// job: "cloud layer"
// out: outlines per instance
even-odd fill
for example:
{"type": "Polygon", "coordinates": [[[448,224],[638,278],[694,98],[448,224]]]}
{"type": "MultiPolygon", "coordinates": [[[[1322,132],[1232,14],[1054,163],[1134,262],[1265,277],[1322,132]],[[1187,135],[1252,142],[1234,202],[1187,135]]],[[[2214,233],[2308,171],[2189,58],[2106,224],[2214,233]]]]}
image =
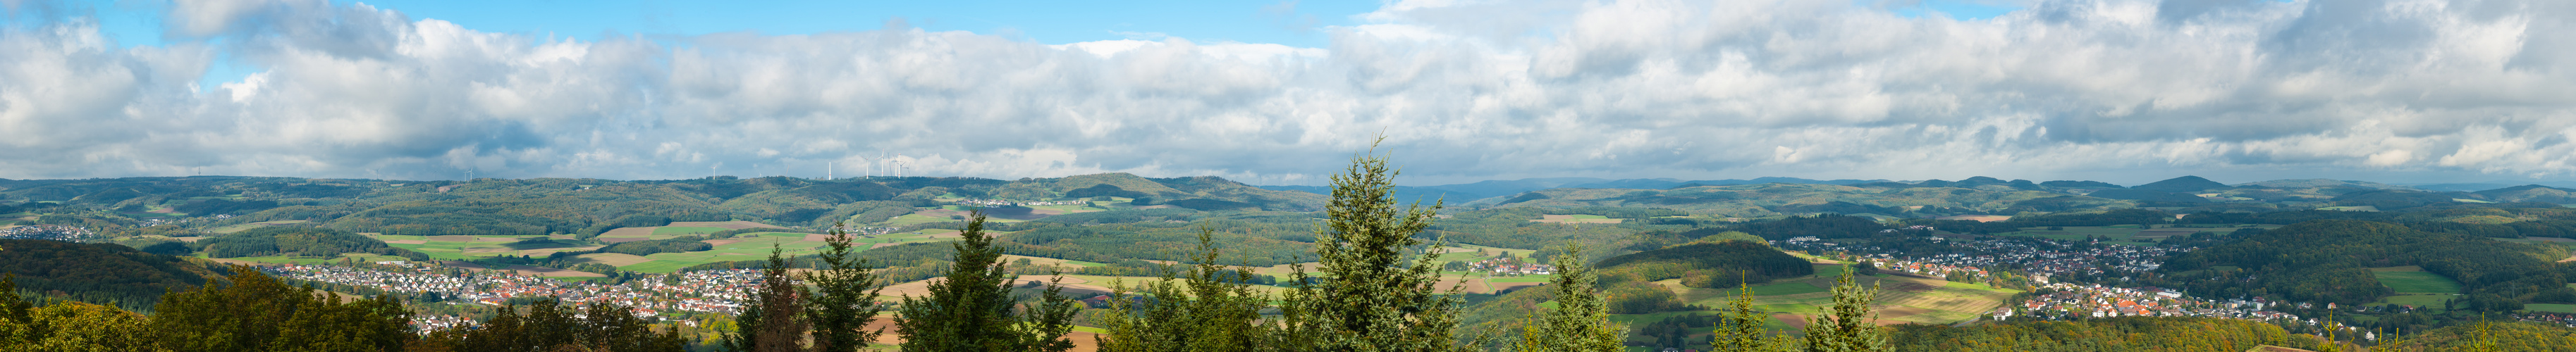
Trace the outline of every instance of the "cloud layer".
{"type": "Polygon", "coordinates": [[[1410,175],[1455,179],[1569,176],[1710,178],[1784,176],[1916,179],[1972,176],[2141,182],[2193,172],[2214,178],[2402,174],[2472,179],[2576,177],[2576,37],[2576,4],[2556,1],[2047,1],[1987,21],[1907,17],[1845,1],[1400,1],[1363,17],[1367,25],[1319,28],[1334,38],[1327,49],[1166,39],[1049,45],[963,32],[927,32],[907,27],[809,35],[634,36],[591,42],[482,31],[384,9],[314,0],[221,1],[176,1],[166,22],[176,45],[123,47],[99,34],[94,20],[63,18],[0,28],[1,178],[50,178],[211,174],[450,180],[470,169],[486,177],[686,178],[711,174],[820,176],[828,162],[843,176],[866,173],[878,153],[903,153],[911,174],[1018,178],[1121,171],[1157,176],[1222,175],[1259,183],[1314,183],[1379,134],[1410,175]],[[211,88],[194,84],[222,56],[252,65],[258,73],[211,88]]]}

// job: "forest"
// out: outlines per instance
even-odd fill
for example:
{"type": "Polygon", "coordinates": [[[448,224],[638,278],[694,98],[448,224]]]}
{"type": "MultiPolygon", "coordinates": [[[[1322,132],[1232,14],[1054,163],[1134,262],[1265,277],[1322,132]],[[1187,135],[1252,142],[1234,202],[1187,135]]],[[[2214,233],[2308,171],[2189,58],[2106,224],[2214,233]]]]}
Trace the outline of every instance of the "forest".
{"type": "Polygon", "coordinates": [[[1698,242],[1610,257],[1594,263],[1610,281],[1654,281],[1679,278],[1684,286],[1704,288],[1721,288],[1768,283],[1774,279],[1814,275],[1814,269],[1807,261],[1785,253],[1761,243],[1739,240],[1724,240],[1715,242],[1698,242]]]}
{"type": "Polygon", "coordinates": [[[0,239],[0,274],[15,277],[15,292],[5,292],[32,300],[59,300],[88,302],[133,311],[151,311],[163,293],[197,286],[211,279],[219,279],[220,266],[170,256],[145,253],[126,246],[113,244],[82,244],[43,240],[0,239]]]}
{"type": "Polygon", "coordinates": [[[2576,290],[2567,286],[2566,266],[2544,258],[2566,258],[2569,250],[2561,246],[2509,243],[2467,235],[2424,232],[2393,223],[2351,220],[2320,220],[2299,223],[2273,230],[2238,230],[2223,244],[2171,257],[2160,270],[2169,275],[2158,282],[2213,296],[2277,295],[2298,301],[2364,304],[2393,292],[2378,281],[2366,268],[2413,266],[2460,281],[2468,298],[2495,297],[2524,302],[2551,303],[2576,302],[2576,290]]]}
{"type": "Polygon", "coordinates": [[[2161,317],[2121,317],[2075,321],[2013,321],[1964,327],[1913,324],[1896,326],[1891,332],[1891,345],[1898,351],[2101,351],[2105,352],[2192,351],[2247,351],[2263,344],[2311,350],[2324,350],[2325,341],[2313,336],[2291,334],[2279,326],[2255,321],[2213,318],[2161,317]]]}
{"type": "Polygon", "coordinates": [[[304,227],[264,227],[198,241],[193,244],[213,258],[226,258],[283,255],[297,255],[321,257],[335,257],[345,253],[364,253],[405,257],[414,260],[428,260],[425,254],[391,246],[380,240],[336,229],[304,227]]]}

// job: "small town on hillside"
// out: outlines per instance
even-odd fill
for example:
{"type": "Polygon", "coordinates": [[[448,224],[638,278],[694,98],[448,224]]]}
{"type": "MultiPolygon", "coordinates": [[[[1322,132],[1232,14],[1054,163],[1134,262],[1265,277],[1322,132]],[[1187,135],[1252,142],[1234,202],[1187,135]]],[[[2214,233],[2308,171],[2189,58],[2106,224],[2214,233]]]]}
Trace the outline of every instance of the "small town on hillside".
{"type": "Polygon", "coordinates": [[[95,233],[83,227],[56,225],[32,225],[4,228],[0,228],[0,239],[25,239],[48,240],[71,242],[78,242],[95,237],[95,233]]]}
{"type": "Polygon", "coordinates": [[[1877,270],[1967,282],[1993,281],[1995,273],[2018,271],[2029,274],[2028,282],[2039,295],[1989,312],[1986,317],[1996,320],[2029,319],[2056,320],[2132,316],[2178,316],[2226,318],[2265,321],[2308,321],[2300,316],[2266,309],[2276,304],[2257,297],[2250,300],[2234,299],[2222,302],[2190,297],[2182,292],[2153,287],[2121,287],[2050,280],[2078,275],[2111,278],[2152,271],[2161,266],[2161,259],[2190,250],[2184,247],[2104,245],[2097,242],[2025,238],[1997,238],[1969,240],[1929,237],[1923,239],[1947,244],[1952,252],[1917,257],[1876,246],[1845,246],[1809,235],[1771,242],[1781,249],[1804,250],[1838,259],[1871,263],[1877,270]]]}
{"type": "MultiPolygon", "coordinates": [[[[747,290],[761,282],[759,270],[733,269],[693,271],[677,274],[676,282],[661,280],[635,280],[622,285],[560,280],[485,271],[438,270],[444,268],[415,262],[385,261],[366,267],[322,265],[292,265],[257,266],[264,272],[284,278],[368,288],[399,294],[430,293],[445,301],[498,306],[514,298],[552,297],[577,306],[595,302],[610,302],[633,308],[639,317],[668,317],[693,312],[733,314],[738,310],[747,290]]],[[[458,324],[471,324],[471,320],[450,316],[436,316],[415,327],[428,330],[458,324]]]]}

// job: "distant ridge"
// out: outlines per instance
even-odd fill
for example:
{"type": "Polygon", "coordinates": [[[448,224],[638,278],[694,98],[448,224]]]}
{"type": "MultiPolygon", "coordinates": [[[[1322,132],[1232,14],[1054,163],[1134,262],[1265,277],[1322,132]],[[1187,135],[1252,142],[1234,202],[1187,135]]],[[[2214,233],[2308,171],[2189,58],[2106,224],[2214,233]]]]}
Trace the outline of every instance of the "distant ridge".
{"type": "Polygon", "coordinates": [[[2534,184],[2472,192],[2475,194],[2495,201],[2514,202],[2540,202],[2562,204],[2576,204],[2576,189],[2552,187],[2534,184]]]}
{"type": "MultiPolygon", "coordinates": [[[[1428,203],[1433,200],[1445,199],[1454,205],[1482,199],[1517,195],[1532,191],[1563,188],[1620,189],[1650,189],[1655,190],[1705,186],[1726,186],[1775,183],[1797,184],[1852,185],[1891,182],[1887,180],[1819,180],[1784,177],[1761,177],[1748,180],[1738,179],[1686,181],[1668,178],[1654,179],[1627,179],[1615,180],[1581,177],[1533,178],[1515,180],[1491,180],[1460,184],[1425,186],[1397,186],[1394,193],[1398,200],[1408,202],[1419,201],[1428,203]]],[[[1323,186],[1282,185],[1278,186],[1255,186],[1263,189],[1327,194],[1331,189],[1323,186]]]]}
{"type": "Polygon", "coordinates": [[[2253,182],[2233,185],[2237,187],[2299,188],[2309,188],[2343,186],[2350,187],[2403,190],[2421,190],[2419,188],[2364,181],[2359,181],[2324,179],[2312,179],[2276,180],[2253,182]]]}
{"type": "Polygon", "coordinates": [[[2231,187],[2227,185],[2196,176],[2183,176],[2175,178],[2137,186],[2129,187],[2135,189],[2168,192],[2189,193],[2215,189],[2230,189],[2231,187]]]}

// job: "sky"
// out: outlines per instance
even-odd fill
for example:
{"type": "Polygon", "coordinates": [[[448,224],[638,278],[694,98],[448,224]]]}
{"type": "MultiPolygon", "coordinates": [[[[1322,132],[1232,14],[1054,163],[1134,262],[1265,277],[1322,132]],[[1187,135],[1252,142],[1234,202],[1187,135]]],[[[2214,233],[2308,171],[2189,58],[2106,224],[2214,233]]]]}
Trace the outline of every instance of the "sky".
{"type": "Polygon", "coordinates": [[[1720,179],[1734,178],[2095,180],[2131,185],[2191,174],[2229,183],[2309,177],[2403,183],[2576,181],[2576,35],[2576,3],[2561,1],[1865,0],[946,1],[650,1],[0,0],[0,172],[0,179],[229,175],[428,180],[466,177],[672,179],[710,176],[965,176],[1009,179],[1117,172],[1157,177],[1215,175],[1255,184],[1321,184],[1360,152],[1389,155],[1411,185],[1545,177],[1720,179]]]}

